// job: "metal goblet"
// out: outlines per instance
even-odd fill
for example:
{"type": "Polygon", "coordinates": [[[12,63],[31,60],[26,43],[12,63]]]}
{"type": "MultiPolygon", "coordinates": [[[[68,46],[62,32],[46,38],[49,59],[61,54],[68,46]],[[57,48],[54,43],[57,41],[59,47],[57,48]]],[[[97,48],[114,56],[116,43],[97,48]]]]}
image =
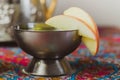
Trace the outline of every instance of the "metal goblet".
{"type": "Polygon", "coordinates": [[[54,76],[60,76],[70,74],[72,74],[72,71],[70,65],[65,58],[65,56],[66,56],[74,51],[80,44],[81,40],[81,36],[78,35],[78,30],[42,30],[40,31],[30,30],[35,23],[34,23],[26,25],[26,28],[23,29],[23,25],[20,25],[14,26],[13,30],[15,39],[17,43],[26,53],[31,55],[33,58],[31,62],[27,68],[23,70],[24,73],[34,75],[47,77],[54,76]]]}

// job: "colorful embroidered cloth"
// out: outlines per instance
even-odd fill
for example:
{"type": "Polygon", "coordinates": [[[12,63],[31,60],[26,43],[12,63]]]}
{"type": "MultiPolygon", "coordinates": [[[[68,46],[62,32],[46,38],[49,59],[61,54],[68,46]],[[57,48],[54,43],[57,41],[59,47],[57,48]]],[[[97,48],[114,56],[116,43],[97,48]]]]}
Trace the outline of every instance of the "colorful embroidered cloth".
{"type": "Polygon", "coordinates": [[[117,32],[114,28],[112,29],[100,29],[100,33],[101,37],[100,42],[100,46],[98,54],[96,56],[92,56],[83,44],[80,45],[74,52],[67,56],[66,57],[69,62],[74,70],[75,68],[76,70],[76,72],[71,75],[62,76],[58,77],[46,78],[35,76],[31,76],[25,75],[21,73],[21,69],[27,66],[30,61],[32,57],[29,55],[28,55],[23,51],[19,48],[15,47],[1,47],[0,50],[0,80],[116,80],[120,79],[120,31],[117,30],[117,32]]]}

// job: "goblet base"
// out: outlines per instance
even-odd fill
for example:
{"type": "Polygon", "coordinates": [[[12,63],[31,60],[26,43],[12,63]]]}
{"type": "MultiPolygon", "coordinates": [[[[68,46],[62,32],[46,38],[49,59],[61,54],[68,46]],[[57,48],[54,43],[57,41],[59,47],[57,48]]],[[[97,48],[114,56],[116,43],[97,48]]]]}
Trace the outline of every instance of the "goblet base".
{"type": "Polygon", "coordinates": [[[71,75],[73,72],[71,67],[70,66],[70,65],[65,58],[59,59],[45,59],[33,58],[31,62],[27,68],[25,69],[23,69],[23,73],[30,75],[32,75],[44,77],[51,77],[58,76],[71,75]]]}

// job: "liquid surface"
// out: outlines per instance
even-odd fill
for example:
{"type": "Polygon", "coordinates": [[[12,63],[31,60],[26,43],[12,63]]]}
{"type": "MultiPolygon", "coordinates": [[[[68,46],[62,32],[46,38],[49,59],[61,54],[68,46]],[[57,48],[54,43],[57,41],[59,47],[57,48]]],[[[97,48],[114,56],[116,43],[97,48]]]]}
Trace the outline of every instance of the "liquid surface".
{"type": "Polygon", "coordinates": [[[53,27],[43,23],[29,23],[26,25],[23,24],[19,26],[20,27],[16,29],[24,30],[35,31],[37,31],[50,30],[55,30],[57,29],[53,27]]]}

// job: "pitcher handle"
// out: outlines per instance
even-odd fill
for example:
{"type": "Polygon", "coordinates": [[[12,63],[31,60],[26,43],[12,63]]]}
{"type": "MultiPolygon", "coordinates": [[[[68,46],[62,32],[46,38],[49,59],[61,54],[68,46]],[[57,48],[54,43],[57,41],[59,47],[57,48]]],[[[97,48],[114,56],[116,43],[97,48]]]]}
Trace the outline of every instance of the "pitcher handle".
{"type": "Polygon", "coordinates": [[[46,15],[46,19],[48,19],[53,15],[57,2],[57,0],[51,0],[50,6],[47,8],[46,15]]]}
{"type": "Polygon", "coordinates": [[[49,19],[52,15],[55,9],[57,2],[57,0],[51,0],[50,4],[49,5],[48,7],[46,4],[46,0],[39,0],[40,2],[41,8],[44,15],[45,13],[45,19],[49,19]]]}

